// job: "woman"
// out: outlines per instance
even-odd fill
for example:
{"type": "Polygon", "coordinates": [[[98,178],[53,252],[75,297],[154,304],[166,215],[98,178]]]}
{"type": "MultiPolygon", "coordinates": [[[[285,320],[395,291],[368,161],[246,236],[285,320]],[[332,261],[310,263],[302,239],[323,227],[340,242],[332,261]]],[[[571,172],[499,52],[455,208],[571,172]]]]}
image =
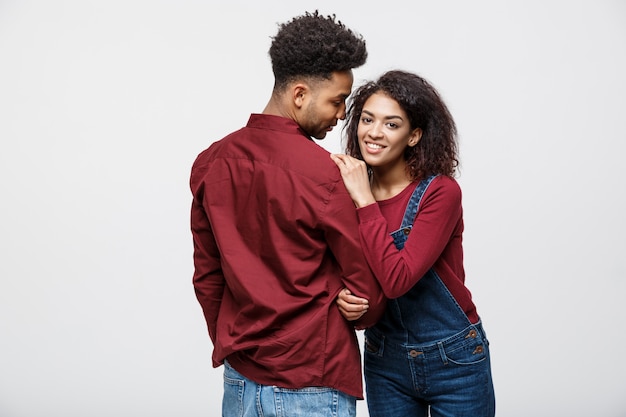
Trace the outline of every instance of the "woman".
{"type": "MultiPolygon", "coordinates": [[[[341,172],[345,184],[357,208],[361,238],[366,256],[389,301],[384,317],[373,327],[365,331],[365,375],[369,416],[419,416],[490,417],[496,413],[488,342],[470,292],[465,285],[462,242],[463,223],[460,187],[454,178],[458,162],[458,150],[454,120],[437,91],[422,77],[403,71],[391,71],[357,89],[352,98],[345,128],[347,135],[347,155],[331,155],[341,172]]],[[[337,302],[344,316],[349,319],[357,319],[368,301],[351,295],[348,289],[343,291],[337,302]]]]}

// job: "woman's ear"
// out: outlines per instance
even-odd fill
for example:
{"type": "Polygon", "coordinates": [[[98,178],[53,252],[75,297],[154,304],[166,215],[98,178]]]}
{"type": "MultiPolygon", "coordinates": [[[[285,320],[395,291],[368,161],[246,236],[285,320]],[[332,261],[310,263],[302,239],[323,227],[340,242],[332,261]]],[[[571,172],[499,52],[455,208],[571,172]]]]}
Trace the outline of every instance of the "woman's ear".
{"type": "Polygon", "coordinates": [[[417,128],[412,131],[408,142],[408,146],[412,147],[416,145],[420,140],[422,136],[422,130],[421,128],[417,128]]]}

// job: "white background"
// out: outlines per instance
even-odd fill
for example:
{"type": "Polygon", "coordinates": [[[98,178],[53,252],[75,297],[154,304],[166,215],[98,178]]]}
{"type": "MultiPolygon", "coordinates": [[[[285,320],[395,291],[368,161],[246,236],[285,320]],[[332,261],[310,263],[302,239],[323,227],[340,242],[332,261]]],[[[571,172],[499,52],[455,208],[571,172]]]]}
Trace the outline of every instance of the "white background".
{"type": "MultiPolygon", "coordinates": [[[[273,80],[267,51],[278,24],[311,9],[333,14],[368,40],[369,61],[355,72],[355,86],[393,67],[423,74],[439,89],[456,119],[460,133],[466,230],[465,237],[467,279],[490,337],[498,414],[503,417],[531,416],[626,416],[624,341],[626,273],[624,155],[626,111],[626,3],[619,0],[559,1],[426,1],[342,2],[338,1],[214,2],[195,0],[130,0],[88,1],[0,0],[0,417],[101,417],[219,416],[222,370],[210,367],[211,342],[193,292],[188,177],[193,158],[215,140],[244,125],[251,112],[260,112],[269,98],[273,80]]],[[[320,144],[333,152],[341,149],[337,131],[320,144]]],[[[359,416],[367,415],[364,401],[359,403],[359,416]]]]}

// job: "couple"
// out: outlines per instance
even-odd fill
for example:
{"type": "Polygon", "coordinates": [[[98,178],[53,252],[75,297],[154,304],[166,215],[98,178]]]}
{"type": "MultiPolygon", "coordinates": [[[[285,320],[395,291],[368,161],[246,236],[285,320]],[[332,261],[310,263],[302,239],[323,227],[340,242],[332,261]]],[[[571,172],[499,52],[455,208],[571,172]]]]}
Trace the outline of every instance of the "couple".
{"type": "Polygon", "coordinates": [[[275,81],[272,95],[262,114],[252,114],[245,127],[212,144],[194,161],[190,182],[193,197],[191,223],[194,246],[194,288],[206,320],[213,347],[213,367],[225,364],[222,416],[356,416],[356,399],[363,399],[360,353],[355,329],[365,329],[364,364],[369,416],[493,416],[495,408],[488,343],[469,290],[464,285],[461,190],[453,177],[458,163],[455,121],[435,89],[423,77],[403,71],[391,71],[355,89],[346,108],[346,99],[352,94],[353,70],[366,62],[366,42],[334,17],[313,12],[300,16],[280,25],[269,50],[275,81]],[[331,155],[315,143],[345,118],[346,154],[331,155]]]}

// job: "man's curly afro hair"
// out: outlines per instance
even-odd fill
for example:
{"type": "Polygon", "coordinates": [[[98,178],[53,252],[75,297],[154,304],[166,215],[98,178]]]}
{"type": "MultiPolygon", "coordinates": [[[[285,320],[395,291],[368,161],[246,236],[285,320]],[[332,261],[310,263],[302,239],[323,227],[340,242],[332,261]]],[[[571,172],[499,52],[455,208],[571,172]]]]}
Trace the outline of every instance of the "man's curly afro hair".
{"type": "Polygon", "coordinates": [[[355,33],[349,29],[333,15],[321,16],[317,10],[313,13],[307,12],[303,15],[294,18],[290,21],[279,25],[279,29],[272,42],[269,53],[275,78],[276,87],[280,87],[298,77],[316,77],[330,79],[332,73],[336,71],[344,71],[359,67],[365,63],[367,58],[366,42],[361,35],[355,33]]]}

